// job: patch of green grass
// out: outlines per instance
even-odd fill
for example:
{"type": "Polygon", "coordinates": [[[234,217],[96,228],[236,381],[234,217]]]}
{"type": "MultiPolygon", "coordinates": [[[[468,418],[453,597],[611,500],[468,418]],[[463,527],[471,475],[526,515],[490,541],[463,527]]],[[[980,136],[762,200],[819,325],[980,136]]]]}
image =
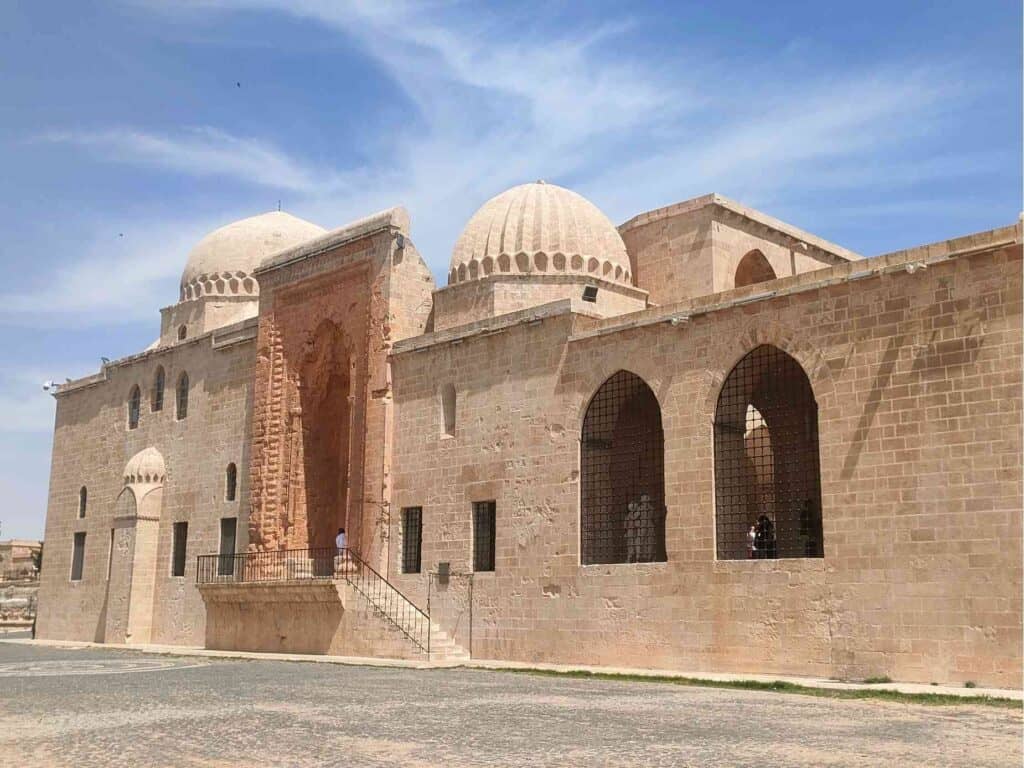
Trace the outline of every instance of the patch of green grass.
{"type": "Polygon", "coordinates": [[[491,671],[554,677],[582,678],[626,682],[644,682],[697,687],[775,692],[810,696],[832,699],[871,699],[901,703],[943,706],[983,705],[1011,709],[1024,710],[1024,702],[1008,698],[987,696],[966,697],[949,694],[927,693],[905,693],[884,689],[841,689],[821,688],[782,681],[767,682],[754,680],[721,681],[698,678],[592,672],[583,670],[563,671],[536,669],[495,668],[491,671]]]}
{"type": "Polygon", "coordinates": [[[880,684],[893,683],[892,679],[888,676],[876,676],[865,678],[863,681],[864,684],[880,684]]]}

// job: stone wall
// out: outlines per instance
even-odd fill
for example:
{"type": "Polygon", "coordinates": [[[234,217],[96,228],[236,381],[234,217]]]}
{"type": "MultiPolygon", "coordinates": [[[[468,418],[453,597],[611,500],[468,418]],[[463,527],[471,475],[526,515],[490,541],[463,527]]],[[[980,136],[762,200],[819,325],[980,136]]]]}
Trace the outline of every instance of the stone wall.
{"type": "Polygon", "coordinates": [[[256,585],[208,584],[201,587],[207,604],[206,648],[215,649],[286,653],[330,654],[349,656],[423,659],[424,655],[395,627],[382,620],[352,586],[342,581],[291,581],[256,585]]]}
{"type": "Polygon", "coordinates": [[[152,642],[200,645],[204,635],[204,606],[195,585],[196,555],[218,552],[221,517],[238,517],[238,549],[245,551],[248,501],[248,476],[240,471],[236,501],[225,501],[225,473],[228,463],[247,466],[254,351],[252,321],[119,361],[95,376],[58,394],[37,631],[41,638],[104,641],[108,631],[108,606],[122,604],[125,613],[120,625],[111,616],[111,641],[125,639],[132,575],[126,573],[120,583],[108,578],[135,549],[129,537],[111,553],[112,529],[125,527],[116,519],[126,514],[121,504],[127,491],[123,474],[127,461],[145,448],[156,447],[166,463],[167,474],[155,529],[155,559],[144,564],[153,579],[150,618],[142,622],[152,642]],[[172,526],[179,521],[188,522],[185,576],[171,577],[172,526]],[[87,533],[82,581],[70,581],[73,536],[78,531],[87,533]],[[190,389],[187,419],[175,419],[175,385],[182,371],[189,373],[190,389]],[[134,384],[143,390],[139,427],[127,430],[127,402],[134,384]],[[162,411],[152,412],[152,382],[158,364],[164,366],[166,384],[162,411]],[[78,517],[79,491],[83,485],[89,490],[85,518],[78,517]]]}
{"type": "Polygon", "coordinates": [[[765,256],[778,278],[819,270],[842,262],[860,259],[858,255],[789,225],[717,195],[709,195],[636,216],[618,228],[631,260],[635,286],[649,292],[651,303],[664,305],[691,298],[710,295],[734,288],[736,269],[741,259],[752,250],[758,250],[765,256]]]}
{"type": "Polygon", "coordinates": [[[389,506],[391,398],[388,358],[393,340],[421,334],[429,318],[432,283],[428,271],[407,237],[407,217],[396,209],[325,237],[321,246],[260,272],[261,300],[253,420],[251,550],[332,546],[338,526],[347,530],[349,544],[375,565],[386,558],[389,506]]]}
{"type": "Polygon", "coordinates": [[[389,579],[418,602],[425,599],[426,572],[446,560],[459,573],[471,570],[471,502],[495,498],[498,518],[496,572],[474,574],[473,652],[476,657],[660,667],[698,671],[787,673],[856,678],[884,675],[903,680],[1019,685],[1021,661],[1021,254],[1019,227],[776,281],[776,297],[742,304],[758,287],[655,310],[620,324],[567,314],[431,347],[398,345],[395,357],[394,526],[389,579]],[[718,390],[735,363],[758,344],[774,344],[795,357],[808,375],[818,406],[825,558],[716,561],[712,423],[718,390]],[[651,386],[661,405],[664,428],[668,563],[580,566],[578,515],[579,430],[587,402],[603,381],[621,368],[637,373],[651,386]],[[423,507],[423,574],[402,574],[398,507],[423,507]],[[440,371],[458,385],[455,437],[441,438],[437,383],[440,371]],[[920,270],[905,265],[954,252],[962,254],[920,270]],[[693,315],[687,324],[664,322],[674,311],[693,315]],[[850,271],[872,269],[881,273],[849,282],[850,271]]]}
{"type": "Polygon", "coordinates": [[[646,291],[585,275],[533,275],[495,274],[490,276],[447,286],[434,293],[434,331],[441,331],[565,299],[580,300],[585,286],[597,287],[596,301],[588,302],[590,312],[605,317],[619,315],[646,309],[646,291]]]}

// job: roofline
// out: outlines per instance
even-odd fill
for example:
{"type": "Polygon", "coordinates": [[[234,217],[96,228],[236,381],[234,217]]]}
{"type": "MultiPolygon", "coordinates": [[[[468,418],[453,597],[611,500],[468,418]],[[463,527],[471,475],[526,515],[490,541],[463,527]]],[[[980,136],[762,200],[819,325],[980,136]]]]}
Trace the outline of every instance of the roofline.
{"type": "Polygon", "coordinates": [[[711,206],[782,234],[792,239],[794,246],[802,243],[826,257],[824,260],[833,264],[845,263],[863,259],[862,255],[857,253],[761,212],[743,205],[716,193],[711,193],[637,215],[617,227],[620,233],[670,217],[695,211],[711,206]]]}
{"type": "Polygon", "coordinates": [[[398,206],[368,216],[295,246],[280,251],[266,258],[252,273],[257,279],[260,275],[321,254],[340,246],[386,230],[396,231],[408,237],[410,225],[409,215],[404,207],[398,206]]]}
{"type": "Polygon", "coordinates": [[[126,367],[140,361],[177,350],[185,346],[209,339],[213,350],[217,350],[250,340],[255,340],[259,317],[252,317],[235,323],[216,328],[199,335],[168,345],[155,347],[102,364],[99,372],[66,382],[55,384],[50,394],[55,398],[83,389],[101,384],[109,380],[108,371],[113,368],[126,367]]]}
{"type": "Polygon", "coordinates": [[[1013,225],[937,242],[809,272],[686,300],[600,320],[592,327],[571,336],[570,342],[631,330],[659,323],[670,322],[675,325],[701,315],[785,297],[809,291],[904,271],[910,272],[933,265],[1022,244],[1022,220],[1013,225]]]}

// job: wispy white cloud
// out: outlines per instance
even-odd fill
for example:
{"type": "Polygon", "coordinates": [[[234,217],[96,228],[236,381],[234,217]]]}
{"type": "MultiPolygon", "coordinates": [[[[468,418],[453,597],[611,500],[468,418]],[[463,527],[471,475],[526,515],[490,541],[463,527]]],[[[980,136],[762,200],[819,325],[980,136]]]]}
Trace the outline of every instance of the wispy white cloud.
{"type": "Polygon", "coordinates": [[[0,369],[0,414],[4,415],[0,422],[0,434],[7,434],[31,432],[44,433],[52,432],[54,423],[54,401],[42,389],[42,384],[53,375],[39,368],[14,368],[9,365],[0,369]]]}
{"type": "Polygon", "coordinates": [[[207,219],[185,220],[129,219],[116,222],[98,219],[83,239],[78,251],[54,268],[40,274],[36,283],[0,294],[0,323],[49,327],[128,324],[141,322],[152,323],[156,330],[156,309],[176,301],[178,281],[189,250],[207,232],[226,221],[207,219]]]}
{"type": "Polygon", "coordinates": [[[267,142],[258,139],[239,137],[211,127],[190,127],[173,134],[159,134],[136,129],[114,128],[95,131],[51,131],[39,136],[38,140],[81,147],[104,160],[153,167],[199,177],[222,176],[253,184],[306,192],[332,189],[337,180],[333,175],[320,174],[267,142]]]}
{"type": "MultiPolygon", "coordinates": [[[[275,186],[295,192],[291,210],[329,228],[387,206],[404,203],[413,214],[413,235],[437,275],[445,275],[451,245],[476,206],[508,186],[541,177],[579,188],[618,221],[644,210],[715,190],[759,205],[854,185],[878,189],[944,177],[942,166],[901,158],[898,173],[878,160],[913,146],[967,90],[948,67],[892,62],[839,78],[810,70],[802,78],[780,78],[769,71],[735,70],[727,62],[689,54],[684,40],[670,61],[652,61],[623,43],[634,29],[629,19],[576,31],[552,30],[525,18],[500,17],[461,6],[455,18],[449,5],[325,0],[135,0],[134,4],[185,20],[220,20],[232,13],[264,12],[317,23],[344,36],[383,69],[416,112],[404,127],[390,129],[377,146],[360,148],[369,161],[356,169],[321,169],[261,138],[239,137],[210,127],[151,133],[129,128],[50,134],[47,138],[84,147],[104,158],[198,176],[223,175],[257,186],[275,186]]],[[[153,225],[166,236],[140,238],[116,253],[95,243],[44,292],[51,300],[40,310],[42,293],[0,298],[0,312],[108,318],[112,309],[131,319],[151,317],[153,307],[174,300],[174,283],[188,250],[210,222],[169,220],[153,225]],[[110,276],[129,281],[125,288],[110,276]]],[[[951,156],[948,167],[971,164],[951,156]]]]}

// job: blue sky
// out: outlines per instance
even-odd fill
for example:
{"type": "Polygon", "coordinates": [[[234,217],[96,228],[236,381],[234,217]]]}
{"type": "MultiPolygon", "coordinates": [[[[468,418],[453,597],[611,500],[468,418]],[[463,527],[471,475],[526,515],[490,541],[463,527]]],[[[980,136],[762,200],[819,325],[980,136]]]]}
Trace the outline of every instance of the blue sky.
{"type": "Polygon", "coordinates": [[[868,256],[1014,222],[1021,209],[1021,14],[1019,2],[637,2],[397,3],[332,0],[155,0],[26,2],[0,5],[0,208],[2,216],[0,315],[0,538],[43,535],[54,403],[40,383],[95,372],[101,356],[115,358],[141,350],[158,335],[158,308],[177,300],[177,283],[190,246],[213,227],[278,206],[329,228],[397,203],[410,209],[415,241],[442,285],[451,247],[462,225],[484,200],[514,184],[542,177],[584,193],[618,223],[640,212],[715,190],[868,256]]]}

